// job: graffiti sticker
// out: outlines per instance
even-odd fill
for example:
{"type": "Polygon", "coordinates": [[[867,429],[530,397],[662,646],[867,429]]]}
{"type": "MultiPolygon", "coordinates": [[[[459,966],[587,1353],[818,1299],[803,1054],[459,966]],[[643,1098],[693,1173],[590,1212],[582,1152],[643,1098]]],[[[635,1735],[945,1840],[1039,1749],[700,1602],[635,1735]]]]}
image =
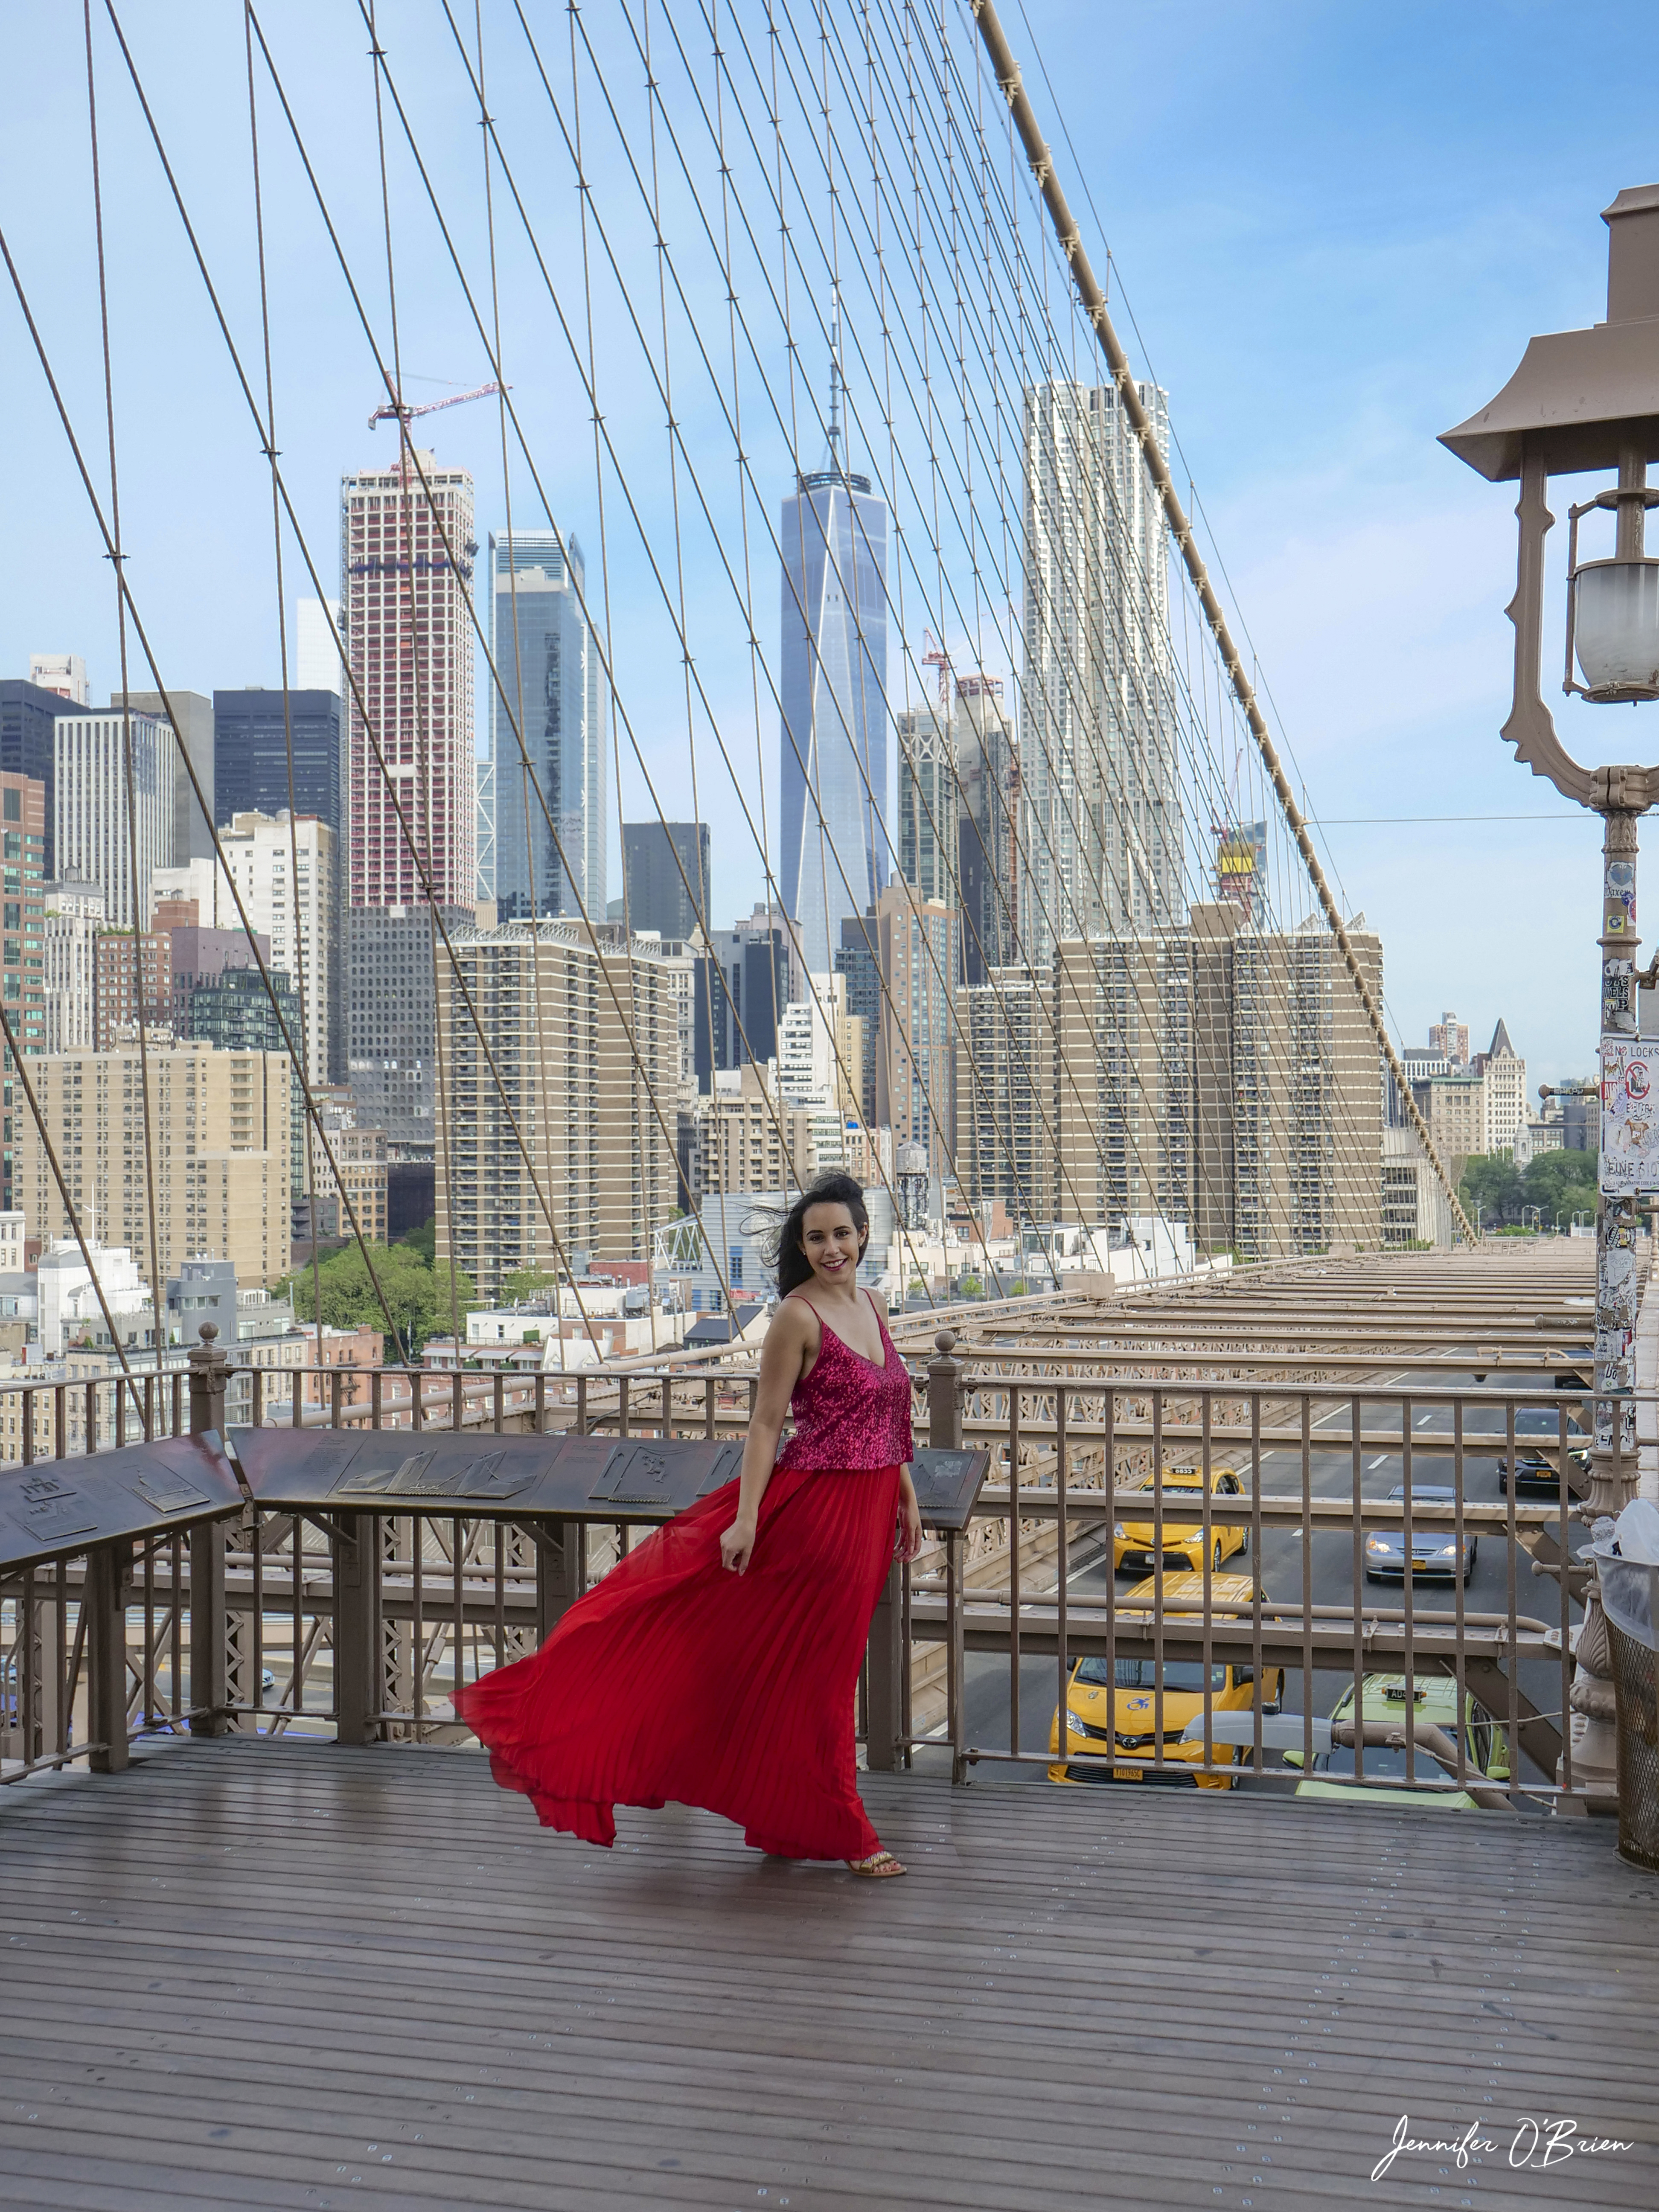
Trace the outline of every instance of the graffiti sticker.
{"type": "Polygon", "coordinates": [[[1655,1041],[1608,1036],[1601,1041],[1601,1142],[1600,1188],[1605,1195],[1616,1196],[1659,1190],[1659,1062],[1655,1056],[1655,1041]]]}

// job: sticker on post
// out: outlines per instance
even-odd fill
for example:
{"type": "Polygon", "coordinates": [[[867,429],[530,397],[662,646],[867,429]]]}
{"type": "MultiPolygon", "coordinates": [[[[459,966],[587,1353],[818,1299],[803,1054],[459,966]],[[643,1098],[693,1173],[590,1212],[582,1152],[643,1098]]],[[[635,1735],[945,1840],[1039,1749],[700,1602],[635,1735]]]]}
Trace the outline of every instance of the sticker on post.
{"type": "Polygon", "coordinates": [[[1651,1041],[1603,1036],[1601,1047],[1600,1190],[1607,1196],[1622,1196],[1659,1188],[1659,1057],[1651,1041]]]}

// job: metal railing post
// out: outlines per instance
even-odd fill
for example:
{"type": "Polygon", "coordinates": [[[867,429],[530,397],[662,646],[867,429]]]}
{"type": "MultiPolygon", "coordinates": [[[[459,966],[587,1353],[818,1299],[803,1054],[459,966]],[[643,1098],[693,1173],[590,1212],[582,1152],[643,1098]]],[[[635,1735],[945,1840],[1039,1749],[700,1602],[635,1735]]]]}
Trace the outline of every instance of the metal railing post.
{"type": "Polygon", "coordinates": [[[950,1329],[944,1328],[935,1337],[938,1356],[927,1364],[928,1443],[933,1449],[961,1449],[961,1383],[963,1364],[951,1357],[957,1339],[950,1329]]]}
{"type": "Polygon", "coordinates": [[[100,1747],[89,1753],[88,1770],[102,1774],[124,1771],[128,1767],[125,1607],[131,1559],[131,1541],[102,1545],[87,1553],[83,1601],[87,1612],[88,1721],[90,1741],[100,1747]]]}
{"type": "MultiPolygon", "coordinates": [[[[190,1533],[190,1601],[191,1734],[216,1736],[228,1732],[228,1616],[226,1589],[226,1557],[230,1532],[223,1522],[200,1525],[190,1533]]],[[[216,1345],[217,1327],[208,1322],[201,1325],[199,1343],[189,1351],[190,1433],[223,1437],[228,1358],[216,1345]]]]}
{"type": "Polygon", "coordinates": [[[337,1530],[331,1545],[333,1563],[336,1739],[341,1744],[362,1745],[378,1741],[380,1734],[379,1681],[377,1664],[379,1596],[377,1516],[365,1512],[341,1510],[335,1517],[337,1530]]]}
{"type": "Polygon", "coordinates": [[[536,1560],[536,1643],[538,1650],[580,1593],[580,1554],[585,1538],[585,1524],[563,1519],[554,1523],[537,1523],[531,1528],[536,1560]]]}
{"type": "MultiPolygon", "coordinates": [[[[951,1778],[954,1784],[965,1785],[970,1774],[965,1741],[965,1645],[964,1626],[966,1546],[960,1533],[946,1537],[947,1620],[945,1638],[947,1735],[951,1753],[951,1778]]],[[[928,1442],[934,1449],[959,1449],[962,1444],[962,1398],[963,1364],[952,1356],[957,1339],[947,1328],[936,1334],[937,1357],[928,1363],[928,1442]]]]}
{"type": "Polygon", "coordinates": [[[891,1566],[872,1615],[869,1638],[866,1709],[866,1764],[872,1771],[894,1771],[902,1763],[900,1739],[904,1731],[902,1707],[902,1568],[896,1561],[891,1566]]]}

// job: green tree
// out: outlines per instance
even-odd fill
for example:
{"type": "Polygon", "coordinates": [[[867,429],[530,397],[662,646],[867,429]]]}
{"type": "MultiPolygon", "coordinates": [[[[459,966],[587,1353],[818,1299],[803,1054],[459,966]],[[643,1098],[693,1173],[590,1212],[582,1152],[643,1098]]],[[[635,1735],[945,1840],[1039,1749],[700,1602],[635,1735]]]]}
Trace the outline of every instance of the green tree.
{"type": "MultiPolygon", "coordinates": [[[[402,1350],[416,1355],[428,1335],[450,1331],[450,1275],[447,1267],[434,1270],[408,1242],[386,1246],[369,1245],[368,1249],[386,1306],[390,1308],[402,1350]]],[[[323,1325],[386,1329],[385,1313],[362,1251],[355,1243],[324,1261],[318,1273],[323,1325]]],[[[297,1318],[314,1320],[313,1271],[306,1268],[289,1279],[285,1287],[292,1297],[297,1318]]],[[[454,1285],[456,1300],[464,1316],[481,1304],[471,1278],[458,1270],[454,1285]]],[[[387,1358],[397,1358],[398,1346],[386,1346],[387,1358]]]]}
{"type": "Polygon", "coordinates": [[[1466,1160],[1459,1187],[1460,1198],[1473,1221],[1479,1205],[1482,1228],[1496,1228],[1507,1221],[1518,1221],[1522,1206],[1528,1201],[1522,1178],[1509,1154],[1474,1155],[1466,1160]]]}
{"type": "Polygon", "coordinates": [[[558,1279],[555,1273],[531,1267],[514,1270],[502,1278],[500,1295],[502,1304],[524,1302],[556,1288],[558,1279]]]}
{"type": "Polygon", "coordinates": [[[420,1227],[408,1231],[396,1242],[417,1252],[429,1267],[435,1265],[435,1218],[429,1218],[420,1227]]]}
{"type": "Polygon", "coordinates": [[[1540,1206],[1546,1225],[1551,1224],[1558,1212],[1565,1221],[1574,1211],[1593,1209],[1596,1201],[1599,1156],[1589,1152],[1561,1150],[1536,1154],[1524,1172],[1525,1203],[1540,1206]]]}

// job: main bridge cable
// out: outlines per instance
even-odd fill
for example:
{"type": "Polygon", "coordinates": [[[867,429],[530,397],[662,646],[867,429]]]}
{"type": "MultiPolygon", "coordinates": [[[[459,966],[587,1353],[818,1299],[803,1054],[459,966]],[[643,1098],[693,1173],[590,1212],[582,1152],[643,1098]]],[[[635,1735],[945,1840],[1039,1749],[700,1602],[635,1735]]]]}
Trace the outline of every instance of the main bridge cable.
{"type": "MultiPolygon", "coordinates": [[[[340,653],[343,665],[364,722],[366,731],[375,754],[376,761],[385,781],[402,835],[414,858],[416,869],[420,874],[428,902],[432,906],[443,937],[455,976],[457,988],[460,990],[473,1026],[478,1036],[480,1046],[496,1085],[521,1155],[526,1159],[538,1197],[549,1220],[550,1230],[554,1237],[556,1247],[562,1253],[562,1248],[559,1241],[556,1228],[553,1223],[550,1211],[543,1195],[515,1117],[507,1101],[506,1091],[487,1040],[484,1036],[471,994],[461,974],[447,925],[442,921],[430,875],[422,858],[403,809],[402,803],[380,743],[378,733],[368,714],[366,704],[360,683],[345,654],[337,626],[331,617],[331,629],[337,648],[340,653]]],[[[119,22],[115,15],[112,0],[106,0],[106,9],[109,14],[124,55],[143,114],[173,198],[210,303],[226,344],[238,381],[256,424],[259,423],[258,410],[234,339],[231,335],[198,242],[162,142],[145,93],[119,22]]],[[[298,544],[308,574],[319,599],[326,607],[328,596],[324,592],[320,578],[296,513],[284,477],[273,460],[273,469],[279,489],[283,507],[298,544]]],[[[331,1171],[341,1188],[343,1196],[347,1196],[348,1209],[350,1212],[356,1227],[355,1208],[351,1206],[350,1202],[324,1130],[311,1093],[308,1078],[301,1067],[301,1079],[305,1085],[307,1104],[316,1123],[319,1139],[323,1145],[331,1171]]],[[[286,1022],[270,985],[269,975],[255,943],[253,946],[256,960],[259,961],[262,972],[266,974],[267,988],[282,1026],[291,1060],[296,1058],[286,1022]]],[[[394,1343],[398,1341],[398,1334],[384,1296],[365,1249],[365,1260],[376,1286],[383,1312],[387,1319],[389,1340],[394,1343]]],[[[193,769],[185,754],[185,762],[204,815],[210,822],[211,809],[207,805],[193,769]]],[[[232,891],[243,921],[244,927],[247,929],[252,942],[252,929],[240,896],[233,882],[232,891]]],[[[262,51],[266,51],[267,63],[269,59],[262,29],[256,16],[249,9],[256,35],[259,38],[262,51]]],[[[575,1297],[584,1323],[592,1337],[592,1328],[578,1291],[575,1297]]],[[[276,84],[287,114],[287,103],[279,82],[276,84]]],[[[219,852],[222,864],[223,865],[222,849],[219,846],[216,831],[215,835],[216,850],[219,852]]],[[[430,487],[425,487],[422,480],[429,500],[430,496],[430,487]]],[[[60,416],[64,413],[59,401],[60,416]]],[[[363,1243],[359,1231],[359,1245],[363,1243]]],[[[152,669],[155,665],[151,656],[152,669]]],[[[276,82],[273,70],[273,83],[276,82]]],[[[64,418],[68,428],[66,414],[64,418]]],[[[361,314],[361,302],[357,302],[361,314]]],[[[388,391],[392,388],[388,379],[388,391]]],[[[131,593],[128,605],[131,605],[131,593]]],[[[379,365],[379,356],[377,352],[376,358],[379,365]]],[[[137,621],[135,610],[135,625],[137,621]]],[[[574,1285],[573,1274],[573,1290],[574,1285]]]]}
{"type": "MultiPolygon", "coordinates": [[[[1197,716],[1195,704],[1188,692],[1188,716],[1198,726],[1201,726],[1205,718],[1197,716]]],[[[954,163],[946,154],[941,153],[935,148],[936,158],[947,167],[954,173],[954,163]]],[[[1129,823],[1125,817],[1125,824],[1129,843],[1133,846],[1138,844],[1139,841],[1133,825],[1129,823]]],[[[940,241],[942,250],[950,252],[952,257],[954,265],[958,249],[953,242],[947,246],[942,238],[940,241]]],[[[1203,763],[1210,768],[1212,773],[1214,773],[1213,763],[1208,762],[1208,757],[1200,749],[1194,756],[1196,759],[1203,763]]],[[[981,169],[984,166],[985,149],[981,135],[978,143],[981,169]]],[[[971,436],[973,427],[971,416],[964,415],[964,428],[971,436]]],[[[919,215],[921,204],[921,196],[920,185],[920,172],[917,175],[917,194],[918,210],[919,215]]],[[[995,297],[994,290],[988,292],[988,304],[994,311],[995,297]]],[[[873,80],[874,74],[873,63],[870,56],[866,53],[866,62],[869,70],[869,73],[873,80]]],[[[1115,480],[1109,483],[1109,489],[1114,498],[1115,500],[1118,495],[1118,488],[1115,480]]],[[[1177,663],[1177,672],[1179,676],[1184,682],[1188,672],[1177,663]]],[[[954,113],[954,106],[947,97],[945,103],[950,112],[954,113]]],[[[965,374],[966,362],[958,354],[958,364],[963,370],[965,374]]],[[[918,252],[920,254],[921,246],[919,231],[915,235],[915,242],[918,252]]],[[[1182,729],[1181,720],[1178,715],[1176,720],[1176,726],[1178,732],[1182,729]]],[[[1014,216],[1014,230],[1017,238],[1018,235],[1018,222],[1017,216],[1014,216]]],[[[878,175],[874,181],[878,192],[880,188],[880,179],[878,175]]],[[[845,67],[842,68],[842,75],[843,84],[847,82],[845,67]]],[[[988,193],[987,217],[988,228],[989,216],[988,192],[988,193]]],[[[1017,288],[1023,301],[1024,294],[1023,286],[1017,288]]],[[[997,381],[994,367],[992,372],[994,385],[997,381]]],[[[960,295],[958,292],[958,311],[960,316],[961,303],[960,295]]],[[[1048,336],[1051,342],[1053,336],[1052,327],[1049,327],[1048,336]]],[[[927,375],[926,363],[922,365],[924,379],[927,375]]],[[[1103,889],[1103,880],[1097,883],[1097,888],[1103,889]]],[[[839,40],[837,43],[838,51],[842,52],[844,60],[844,49],[840,47],[839,40]]],[[[1006,211],[1012,216],[1014,212],[1011,205],[1006,211]]],[[[902,128],[895,118],[895,128],[902,128]]],[[[975,577],[977,582],[978,574],[977,562],[975,567],[975,577]]],[[[968,153],[970,149],[964,145],[963,149],[964,153],[968,153]]],[[[1140,612],[1140,618],[1144,621],[1144,609],[1140,612]]],[[[933,197],[930,186],[929,194],[930,204],[933,197]]],[[[969,495],[971,501],[971,487],[969,487],[969,495]]],[[[872,110],[872,121],[873,126],[873,110],[872,110]]],[[[1112,866],[1108,857],[1107,866],[1112,866]]],[[[1144,1011],[1145,1002],[1143,999],[1141,1002],[1144,1011]]],[[[1191,741],[1189,738],[1187,744],[1190,746],[1191,741]]],[[[971,161],[969,166],[971,172],[972,166],[971,161]]],[[[1012,126],[1010,134],[1012,145],[1012,126]]],[[[981,349],[982,355],[983,349],[982,344],[981,349]]],[[[935,551],[939,550],[936,545],[935,551]]],[[[878,251],[879,252],[878,241],[878,251]]],[[[911,136],[914,140],[914,131],[911,136]]],[[[953,240],[954,239],[954,228],[953,229],[953,240]]],[[[961,611],[957,610],[959,616],[961,611]]],[[[1190,884],[1190,878],[1188,879],[1190,884]]],[[[1153,641],[1154,644],[1158,641],[1153,641]]],[[[954,501],[952,504],[954,508],[954,501]]]]}
{"type": "MultiPolygon", "coordinates": [[[[1177,697],[1184,696],[1187,703],[1187,715],[1189,726],[1204,727],[1207,722],[1207,714],[1199,715],[1190,683],[1190,672],[1185,665],[1177,661],[1175,666],[1177,697]]],[[[1205,748],[1194,746],[1190,735],[1184,738],[1183,746],[1200,769],[1200,783],[1206,772],[1213,776],[1218,775],[1218,769],[1205,748]]],[[[954,59],[947,43],[944,53],[945,62],[951,70],[952,81],[967,92],[956,69],[954,59]]],[[[1337,1103],[1339,1119],[1351,1125],[1352,1118],[1347,1100],[1339,1093],[1337,1103]]],[[[1011,198],[1004,210],[1012,221],[1014,235],[1018,239],[1018,227],[1017,210],[1011,198]]],[[[1024,284],[1017,284],[1017,294],[1022,303],[1021,329],[1023,343],[1025,325],[1023,312],[1024,284]]],[[[1109,477],[1109,485],[1114,502],[1117,501],[1119,495],[1116,479],[1109,477]]],[[[949,116],[954,118],[955,104],[945,96],[943,103],[949,116]]],[[[1175,719],[1175,726],[1179,738],[1182,730],[1182,718],[1178,714],[1175,719]]],[[[1009,126],[1009,143],[1011,157],[1013,150],[1013,131],[1011,121],[1009,126]]],[[[984,152],[982,130],[978,139],[982,157],[984,152]]],[[[1074,364],[1071,372],[1071,383],[1075,384],[1076,372],[1074,364]]],[[[1049,342],[1053,337],[1052,325],[1046,325],[1049,342]]],[[[1138,610],[1138,619],[1145,622],[1144,610],[1138,610]]],[[[936,157],[943,162],[946,157],[936,150],[936,157]]],[[[994,307],[994,293],[988,295],[988,300],[994,307]]],[[[1185,621],[1185,599],[1182,595],[1183,624],[1185,621]]],[[[1135,842],[1132,829],[1129,832],[1131,842],[1135,842]]],[[[963,151],[966,154],[971,150],[964,144],[963,151]]],[[[1192,878],[1188,876],[1185,878],[1190,888],[1192,878]]],[[[1204,676],[1204,668],[1200,665],[1200,676],[1204,676]]],[[[1229,803],[1218,799],[1218,805],[1229,803]]],[[[1200,1182],[1202,1178],[1202,1164],[1200,1160],[1200,1182]]],[[[1182,872],[1185,876],[1185,865],[1183,858],[1182,872]]],[[[977,81],[982,86],[982,75],[977,81]]],[[[1044,274],[1046,289],[1046,264],[1044,274]]]]}
{"type": "MultiPolygon", "coordinates": [[[[511,170],[507,170],[507,175],[508,175],[508,184],[511,184],[511,170]]],[[[458,46],[460,46],[460,40],[458,40],[458,46]]],[[[453,257],[453,248],[452,248],[452,257],[453,257]]],[[[684,874],[684,869],[681,869],[681,874],[684,874]]],[[[556,108],[557,108],[557,104],[556,104],[556,108]]],[[[625,479],[623,483],[626,483],[625,479]]]]}
{"type": "Polygon", "coordinates": [[[1448,1195],[1455,1218],[1472,1243],[1474,1231],[1414,1097],[1374,997],[1362,975],[1351,941],[1285,772],[1163,456],[992,0],[969,0],[1000,90],[1007,101],[1075,286],[1158,491],[1170,528],[1216,640],[1225,669],[1297,844],[1329,926],[1412,1124],[1448,1195]]]}
{"type": "MultiPolygon", "coordinates": [[[[1091,216],[1104,242],[1105,228],[1093,199],[1092,193],[1024,0],[1019,0],[1021,17],[1091,216]]],[[[1198,493],[1179,434],[1170,423],[1171,441],[1188,474],[1188,502],[1195,517],[1202,520],[1211,547],[1212,559],[1223,580],[1246,641],[1254,645],[1248,618],[1241,606],[1201,496],[1198,493]]],[[[1157,381],[1148,347],[1124,283],[1121,269],[1108,245],[1105,248],[1108,291],[1113,269],[1117,270],[1120,297],[1152,378],[1157,381]]],[[[1330,817],[1310,817],[1321,836],[1344,905],[1349,903],[1340,867],[1326,832],[1330,817]]],[[[1284,719],[1277,706],[1271,683],[1261,676],[1258,664],[1255,682],[1271,703],[1283,738],[1284,719]]],[[[1296,766],[1294,748],[1285,739],[1292,766],[1296,766]]],[[[1382,995],[1385,1012],[1389,1007],[1386,990],[1382,995]]]]}
{"type": "MultiPolygon", "coordinates": [[[[252,921],[225,854],[194,765],[182,744],[179,752],[213,837],[217,866],[224,876],[282,1034],[289,1060],[300,1073],[307,1106],[331,1172],[337,1182],[387,1326],[388,1340],[395,1344],[398,1337],[380,1280],[366,1248],[355,1209],[326,1136],[304,1066],[303,1055],[296,1050],[267,962],[260,951],[252,921]]],[[[96,523],[108,551],[113,553],[114,542],[18,271],[2,231],[0,245],[15,293],[96,523]]],[[[179,725],[134,597],[123,574],[123,593],[128,613],[175,733],[179,725]]]]}
{"type": "Polygon", "coordinates": [[[134,1001],[137,1012],[149,1254],[150,1263],[153,1340],[156,1373],[162,1370],[164,1304],[160,1266],[152,1103],[145,1010],[143,939],[148,918],[141,908],[137,791],[125,601],[120,584],[125,562],[122,538],[93,36],[91,0],[83,0],[87,102],[108,465],[112,569],[117,580],[116,605],[122,718],[122,775],[125,802],[134,1001]]]}
{"type": "MultiPolygon", "coordinates": [[[[1207,775],[1217,780],[1217,806],[1231,813],[1233,803],[1219,792],[1219,768],[1205,747],[1194,745],[1189,734],[1183,736],[1182,716],[1177,714],[1174,725],[1183,746],[1200,769],[1200,785],[1207,775]]],[[[1176,697],[1185,700],[1188,728],[1207,729],[1207,706],[1200,714],[1192,687],[1190,669],[1184,661],[1176,663],[1176,697]]],[[[1351,1137],[1354,1135],[1352,1109],[1345,1094],[1338,1092],[1336,1101],[1338,1121],[1346,1126],[1351,1137]]],[[[1024,291],[1018,267],[1013,272],[1017,298],[1020,302],[1020,324],[1023,351],[1027,325],[1024,308],[1024,291]]],[[[952,82],[966,93],[951,51],[947,41],[943,49],[943,63],[949,68],[952,82]]],[[[1020,232],[1015,197],[1011,193],[1003,204],[1016,241],[1020,232]]],[[[1014,151],[1014,135],[1012,118],[1007,125],[1010,160],[1018,167],[1018,159],[1014,151]]],[[[1117,502],[1120,492],[1115,477],[1107,478],[1113,501],[1117,502]]],[[[1205,684],[1207,700],[1207,662],[1200,661],[1199,676],[1205,684]]],[[[942,100],[948,116],[954,118],[956,105],[946,97],[942,100]]],[[[976,72],[975,91],[982,90],[984,82],[983,72],[976,72]]],[[[982,125],[978,132],[978,142],[982,157],[984,149],[982,125]]],[[[1186,597],[1182,594],[1182,622],[1184,636],[1186,618],[1186,597]]],[[[1051,323],[1045,325],[1048,342],[1052,343],[1053,331],[1051,323]]],[[[988,307],[994,308],[994,292],[988,292],[988,307]]],[[[1076,383],[1076,369],[1074,362],[1069,374],[1072,385],[1076,383]]],[[[1269,1043],[1269,1060],[1280,1058],[1269,1043]]],[[[1282,926],[1287,937],[1293,937],[1288,922],[1282,926]]],[[[1182,869],[1190,889],[1192,878],[1186,874],[1184,858],[1182,869]]],[[[1045,259],[1043,270],[1044,289],[1046,295],[1047,265],[1045,259]]],[[[935,149],[936,159],[943,161],[945,157],[935,149]]],[[[1279,857],[1276,842],[1274,853],[1275,862],[1279,857]]],[[[1139,619],[1144,621],[1144,610],[1139,611],[1139,619]]],[[[964,155],[971,150],[963,143],[964,155]]],[[[922,112],[926,115],[932,112],[925,107],[922,112]]],[[[1187,655],[1190,660],[1190,646],[1187,655]]]]}

